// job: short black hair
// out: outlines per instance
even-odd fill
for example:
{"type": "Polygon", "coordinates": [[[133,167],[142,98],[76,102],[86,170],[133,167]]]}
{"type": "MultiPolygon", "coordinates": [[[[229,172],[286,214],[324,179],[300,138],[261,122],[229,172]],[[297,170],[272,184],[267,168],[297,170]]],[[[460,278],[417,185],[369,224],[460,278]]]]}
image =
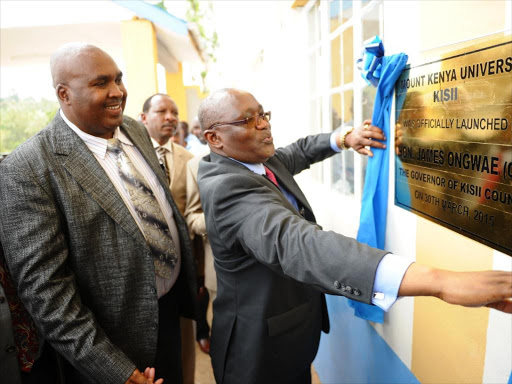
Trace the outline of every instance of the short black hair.
{"type": "Polygon", "coordinates": [[[151,96],[147,99],[146,100],[143,105],[143,110],[142,108],[143,113],[148,113],[151,106],[151,102],[154,97],[157,96],[165,96],[170,98],[170,96],[166,94],[162,93],[157,93],[151,96]]]}

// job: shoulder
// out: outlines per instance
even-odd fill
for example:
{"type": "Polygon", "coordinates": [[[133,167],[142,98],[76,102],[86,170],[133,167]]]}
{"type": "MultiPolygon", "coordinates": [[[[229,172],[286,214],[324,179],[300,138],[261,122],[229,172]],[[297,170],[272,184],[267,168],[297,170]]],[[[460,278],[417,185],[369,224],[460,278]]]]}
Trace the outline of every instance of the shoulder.
{"type": "Polygon", "coordinates": [[[172,142],[171,145],[175,154],[180,156],[188,160],[192,159],[194,156],[193,154],[180,145],[172,142]]]}

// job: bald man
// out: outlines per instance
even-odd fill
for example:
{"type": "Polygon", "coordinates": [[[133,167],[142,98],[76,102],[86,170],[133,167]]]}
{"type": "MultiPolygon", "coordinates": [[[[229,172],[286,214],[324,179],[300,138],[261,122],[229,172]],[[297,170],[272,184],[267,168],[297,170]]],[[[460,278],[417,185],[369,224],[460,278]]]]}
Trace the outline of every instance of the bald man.
{"type": "Polygon", "coordinates": [[[196,280],[187,227],[166,185],[167,181],[145,129],[133,119],[123,116],[127,95],[119,68],[108,54],[96,47],[82,44],[71,44],[61,48],[51,58],[53,83],[61,109],[46,128],[18,148],[0,166],[0,239],[19,294],[35,322],[45,342],[49,343],[73,366],[67,369],[67,383],[161,383],[163,378],[166,383],[181,383],[181,364],[179,315],[192,317],[196,314],[192,299],[196,294],[196,280]]]}
{"type": "MultiPolygon", "coordinates": [[[[315,218],[308,201],[292,177],[314,163],[332,156],[342,148],[351,147],[362,154],[373,155],[367,146],[383,148],[384,135],[380,129],[369,125],[349,132],[309,136],[283,148],[274,149],[270,120],[271,116],[250,93],[233,89],[223,89],[209,96],[199,107],[199,121],[212,153],[200,163],[198,180],[201,200],[206,219],[206,228],[214,255],[218,289],[214,309],[211,348],[211,357],[217,384],[244,383],[311,383],[310,366],[317,352],[321,330],[328,332],[329,323],[324,294],[339,295],[389,309],[398,296],[436,296],[450,303],[471,306],[487,305],[511,313],[512,302],[505,299],[512,297],[512,273],[499,271],[462,273],[437,270],[362,244],[336,233],[324,231],[315,223],[315,218]]],[[[340,211],[340,220],[347,220],[340,211]]]]}

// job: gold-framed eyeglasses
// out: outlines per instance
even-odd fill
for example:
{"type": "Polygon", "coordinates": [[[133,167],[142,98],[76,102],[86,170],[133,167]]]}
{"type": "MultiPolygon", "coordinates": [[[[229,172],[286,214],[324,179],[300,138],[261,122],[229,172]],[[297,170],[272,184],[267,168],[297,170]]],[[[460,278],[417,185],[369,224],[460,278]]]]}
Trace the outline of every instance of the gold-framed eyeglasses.
{"type": "Polygon", "coordinates": [[[271,111],[266,111],[268,112],[262,112],[247,118],[230,122],[222,122],[216,123],[211,125],[207,130],[210,130],[216,127],[224,125],[242,125],[247,124],[248,126],[251,121],[254,121],[255,123],[254,127],[259,127],[262,123],[264,121],[269,122],[271,119],[271,111]]]}

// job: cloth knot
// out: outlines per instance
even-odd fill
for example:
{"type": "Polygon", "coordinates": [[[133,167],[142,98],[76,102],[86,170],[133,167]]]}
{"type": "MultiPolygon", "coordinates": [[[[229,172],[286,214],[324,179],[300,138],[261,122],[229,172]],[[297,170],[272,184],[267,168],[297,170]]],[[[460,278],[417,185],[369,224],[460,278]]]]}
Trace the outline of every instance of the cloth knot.
{"type": "Polygon", "coordinates": [[[121,142],[118,138],[107,139],[107,151],[109,151],[117,155],[122,151],[121,142]]]}
{"type": "Polygon", "coordinates": [[[369,84],[375,87],[378,85],[381,75],[382,65],[381,65],[384,54],[384,47],[382,41],[379,36],[374,36],[363,43],[362,55],[360,59],[357,60],[357,65],[361,72],[362,77],[369,84]]]}

